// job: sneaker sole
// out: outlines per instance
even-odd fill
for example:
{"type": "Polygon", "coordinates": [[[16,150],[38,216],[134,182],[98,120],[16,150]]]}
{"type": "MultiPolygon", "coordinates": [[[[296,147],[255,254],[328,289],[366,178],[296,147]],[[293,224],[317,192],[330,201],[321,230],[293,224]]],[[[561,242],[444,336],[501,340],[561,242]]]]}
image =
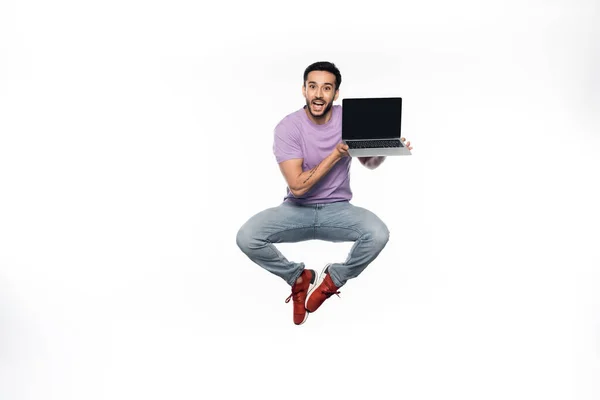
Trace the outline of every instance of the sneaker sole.
{"type": "MultiPolygon", "coordinates": [[[[306,302],[307,304],[311,295],[314,291],[321,283],[325,278],[325,272],[327,269],[331,264],[327,264],[323,269],[318,279],[315,284],[309,291],[307,295],[306,302]]],[[[312,312],[307,309],[307,315],[312,312]]]]}
{"type": "MultiPolygon", "coordinates": [[[[308,289],[307,296],[306,300],[309,300],[308,299],[308,295],[317,287],[317,283],[319,283],[318,277],[316,276],[315,277],[314,282],[310,284],[308,289]]],[[[304,324],[308,318],[309,314],[308,310],[306,310],[306,313],[303,321],[299,324],[297,324],[298,326],[304,324]]],[[[312,270],[315,274],[316,275],[316,271],[312,270]]],[[[306,301],[305,302],[305,307],[306,305],[306,301]]]]}

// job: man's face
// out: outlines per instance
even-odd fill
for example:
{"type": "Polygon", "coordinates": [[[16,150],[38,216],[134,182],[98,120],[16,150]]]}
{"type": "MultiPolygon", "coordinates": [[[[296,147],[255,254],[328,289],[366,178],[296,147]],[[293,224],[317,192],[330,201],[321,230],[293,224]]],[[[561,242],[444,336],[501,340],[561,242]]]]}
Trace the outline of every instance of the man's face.
{"type": "Polygon", "coordinates": [[[323,119],[327,116],[331,109],[334,101],[338,98],[339,91],[335,89],[336,82],[335,79],[335,75],[326,71],[311,71],[308,75],[302,90],[306,101],[307,108],[314,119],[318,120],[323,119]]]}

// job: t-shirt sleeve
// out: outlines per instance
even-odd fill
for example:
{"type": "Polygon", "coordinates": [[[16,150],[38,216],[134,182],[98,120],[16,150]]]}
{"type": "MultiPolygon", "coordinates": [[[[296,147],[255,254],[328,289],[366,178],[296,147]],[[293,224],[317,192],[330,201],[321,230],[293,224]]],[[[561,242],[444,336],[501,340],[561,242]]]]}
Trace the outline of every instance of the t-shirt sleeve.
{"type": "Polygon", "coordinates": [[[280,123],[275,128],[274,133],[273,152],[278,163],[292,159],[304,158],[302,150],[299,132],[297,128],[288,124],[280,123]]]}

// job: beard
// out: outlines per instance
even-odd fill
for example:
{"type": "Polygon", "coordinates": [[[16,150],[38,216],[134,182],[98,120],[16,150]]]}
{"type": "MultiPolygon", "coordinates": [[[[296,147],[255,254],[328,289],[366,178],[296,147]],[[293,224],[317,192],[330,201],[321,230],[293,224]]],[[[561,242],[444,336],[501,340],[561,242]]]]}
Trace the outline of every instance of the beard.
{"type": "Polygon", "coordinates": [[[321,119],[324,118],[331,109],[333,104],[333,102],[327,103],[326,104],[323,110],[320,114],[314,114],[311,107],[311,102],[307,100],[306,103],[306,107],[313,118],[317,119],[321,119]]]}

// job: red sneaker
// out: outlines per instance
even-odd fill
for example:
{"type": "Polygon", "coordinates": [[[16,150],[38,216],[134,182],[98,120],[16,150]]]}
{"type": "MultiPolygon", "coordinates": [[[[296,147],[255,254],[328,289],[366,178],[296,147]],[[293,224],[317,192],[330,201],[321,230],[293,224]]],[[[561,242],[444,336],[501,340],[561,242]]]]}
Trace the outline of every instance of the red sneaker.
{"type": "Polygon", "coordinates": [[[323,304],[323,302],[334,294],[339,295],[338,287],[336,287],[327,271],[330,264],[328,264],[324,269],[321,274],[317,283],[313,289],[309,291],[306,303],[306,308],[309,313],[314,312],[323,304]]]}
{"type": "Polygon", "coordinates": [[[291,294],[285,301],[287,304],[293,298],[293,320],[296,325],[300,325],[304,323],[308,317],[308,313],[306,311],[305,304],[308,292],[315,287],[316,279],[316,271],[309,269],[305,269],[300,276],[302,279],[302,283],[293,285],[291,294]]]}

